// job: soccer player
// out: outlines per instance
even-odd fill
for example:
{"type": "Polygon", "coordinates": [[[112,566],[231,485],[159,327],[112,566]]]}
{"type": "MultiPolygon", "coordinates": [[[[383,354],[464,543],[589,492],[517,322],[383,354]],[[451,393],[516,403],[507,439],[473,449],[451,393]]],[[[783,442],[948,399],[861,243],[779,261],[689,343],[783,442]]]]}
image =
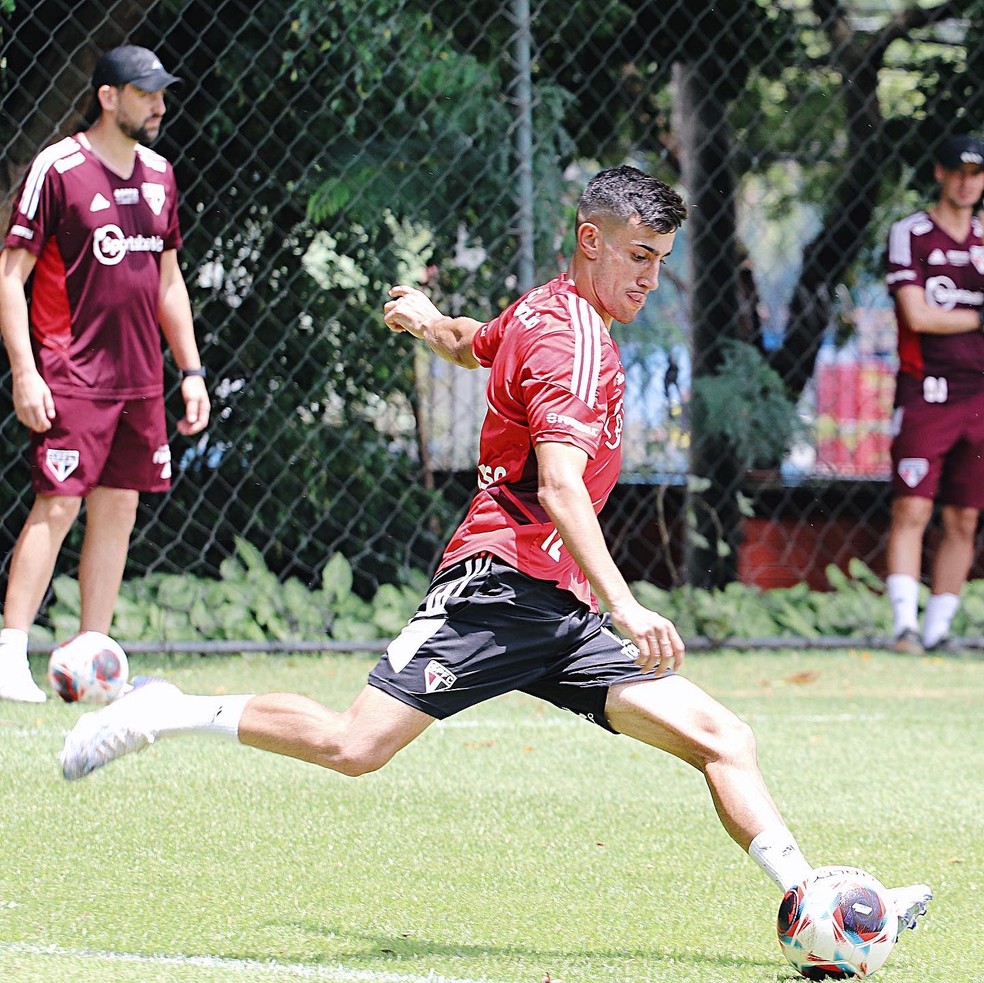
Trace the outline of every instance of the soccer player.
{"type": "Polygon", "coordinates": [[[165,110],[165,90],[178,81],[148,49],[125,45],[106,52],[97,63],[92,80],[99,116],[90,128],[41,151],[29,169],[0,254],[0,328],[11,365],[14,407],[18,420],[29,429],[35,500],[12,553],[0,635],[0,698],[41,703],[47,696],[32,679],[27,657],[28,633],[48,587],[63,540],[86,502],[86,525],[80,559],[81,629],[108,633],[125,565],[140,493],[168,490],[171,468],[163,398],[162,331],[181,373],[185,413],[178,431],[191,436],[207,426],[210,406],[194,332],[189,298],[176,257],[181,241],[177,209],[177,190],[171,164],[146,146],[157,138],[165,110]],[[32,274],[30,317],[25,285],[32,274]]]}
{"type": "MultiPolygon", "coordinates": [[[[633,321],[654,289],[687,210],[676,191],[633,167],[604,170],[587,184],[577,207],[575,252],[568,273],[530,291],[489,323],[444,316],[419,289],[395,286],[383,314],[390,329],[408,332],[460,367],[490,367],[476,495],[450,542],[420,608],[370,673],[368,684],[348,709],[338,713],[302,695],[189,696],[165,681],[148,681],[101,711],[81,716],[59,755],[65,777],[72,780],[159,739],[186,732],[222,733],[246,745],[308,761],[352,777],[375,771],[438,720],[508,691],[519,690],[577,714],[604,729],[672,753],[702,772],[724,829],[783,890],[801,881],[812,871],[777,810],[757,765],[755,739],[747,724],[679,673],[685,647],[672,621],[640,604],[615,566],[597,517],[620,474],[625,377],[611,323],[633,321]]],[[[923,884],[894,893],[899,919],[912,925],[932,895],[923,884]]]]}
{"type": "Polygon", "coordinates": [[[964,135],[946,138],[936,150],[934,175],[940,189],[936,204],[896,222],[890,230],[887,253],[887,284],[896,308],[899,356],[891,453],[893,501],[887,551],[887,589],[893,611],[895,650],[911,654],[950,647],[950,626],[972,564],[979,513],[984,504],[984,230],[974,212],[984,193],[984,142],[964,135]],[[932,566],[931,589],[920,634],[918,600],[924,535],[936,500],[940,502],[942,536],[932,566]]]}

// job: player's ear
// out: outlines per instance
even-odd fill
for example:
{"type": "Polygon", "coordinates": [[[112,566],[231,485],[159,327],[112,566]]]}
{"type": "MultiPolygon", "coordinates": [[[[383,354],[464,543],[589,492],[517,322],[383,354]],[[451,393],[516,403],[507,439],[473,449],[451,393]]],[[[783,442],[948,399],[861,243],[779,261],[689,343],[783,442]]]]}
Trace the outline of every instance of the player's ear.
{"type": "Polygon", "coordinates": [[[594,260],[599,255],[602,243],[602,233],[598,226],[590,222],[583,222],[578,227],[576,231],[577,244],[586,257],[594,260]]]}
{"type": "Polygon", "coordinates": [[[95,97],[98,108],[102,111],[115,109],[120,95],[120,90],[112,85],[106,84],[99,87],[95,93],[95,97]]]}

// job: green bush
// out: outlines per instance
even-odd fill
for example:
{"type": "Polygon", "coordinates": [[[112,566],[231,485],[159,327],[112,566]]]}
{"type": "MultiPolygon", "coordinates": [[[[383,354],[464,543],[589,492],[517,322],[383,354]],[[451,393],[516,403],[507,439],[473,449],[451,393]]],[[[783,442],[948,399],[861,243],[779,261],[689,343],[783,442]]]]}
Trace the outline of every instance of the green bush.
{"type": "MultiPolygon", "coordinates": [[[[189,575],[153,574],[123,584],[113,623],[113,634],[126,641],[317,641],[323,639],[365,642],[395,637],[413,614],[428,585],[427,574],[412,570],[402,585],[382,584],[368,602],[354,591],[352,566],[342,554],[335,554],[322,569],[319,587],[310,588],[294,577],[281,582],[267,566],[261,553],[244,539],[238,539],[234,556],[224,560],[218,580],[189,575]]],[[[863,641],[887,637],[891,632],[891,611],[883,581],[858,559],[852,559],[846,574],[833,564],[826,571],[831,591],[812,591],[804,584],[768,590],[734,582],[719,590],[705,591],[686,586],[666,590],[643,581],[632,587],[641,602],[672,619],[685,639],[704,638],[715,644],[754,640],[842,638],[863,641]]],[[[80,604],[78,582],[61,576],[54,583],[55,599],[47,613],[53,630],[37,629],[50,640],[65,638],[78,630],[80,604]]],[[[952,629],[958,637],[984,629],[984,579],[968,583],[952,629]]]]}

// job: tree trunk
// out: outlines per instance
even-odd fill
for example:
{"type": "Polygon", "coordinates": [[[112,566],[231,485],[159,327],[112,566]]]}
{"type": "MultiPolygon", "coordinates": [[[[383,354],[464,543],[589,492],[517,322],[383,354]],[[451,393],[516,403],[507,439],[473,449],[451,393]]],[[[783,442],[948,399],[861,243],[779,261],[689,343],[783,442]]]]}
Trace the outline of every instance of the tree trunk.
{"type": "MultiPolygon", "coordinates": [[[[735,184],[731,168],[731,139],[726,102],[716,94],[716,79],[709,77],[701,63],[678,63],[673,67],[676,86],[677,129],[680,139],[683,180],[688,193],[689,216],[686,225],[693,379],[713,374],[721,362],[721,341],[738,336],[739,306],[735,184]]],[[[690,474],[695,479],[688,493],[687,506],[690,535],[686,550],[687,579],[694,587],[720,587],[737,578],[737,546],[740,517],[736,499],[741,471],[731,448],[721,439],[696,432],[691,433],[690,474]]]]}

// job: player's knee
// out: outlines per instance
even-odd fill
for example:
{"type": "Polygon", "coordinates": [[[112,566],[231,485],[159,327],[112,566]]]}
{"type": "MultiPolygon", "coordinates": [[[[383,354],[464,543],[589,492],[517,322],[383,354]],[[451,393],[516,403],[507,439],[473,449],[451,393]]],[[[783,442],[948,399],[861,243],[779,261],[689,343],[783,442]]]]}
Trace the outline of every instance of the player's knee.
{"type": "Polygon", "coordinates": [[[29,521],[42,522],[57,530],[67,531],[78,517],[81,507],[81,498],[72,496],[41,496],[36,499],[29,521]]]}
{"type": "Polygon", "coordinates": [[[724,762],[736,766],[743,767],[754,764],[757,758],[756,738],[751,727],[728,710],[715,719],[707,734],[707,764],[724,762]]]}
{"type": "Polygon", "coordinates": [[[329,766],[337,772],[348,777],[356,778],[375,772],[384,766],[392,756],[383,749],[369,745],[341,742],[328,757],[329,766]]]}

